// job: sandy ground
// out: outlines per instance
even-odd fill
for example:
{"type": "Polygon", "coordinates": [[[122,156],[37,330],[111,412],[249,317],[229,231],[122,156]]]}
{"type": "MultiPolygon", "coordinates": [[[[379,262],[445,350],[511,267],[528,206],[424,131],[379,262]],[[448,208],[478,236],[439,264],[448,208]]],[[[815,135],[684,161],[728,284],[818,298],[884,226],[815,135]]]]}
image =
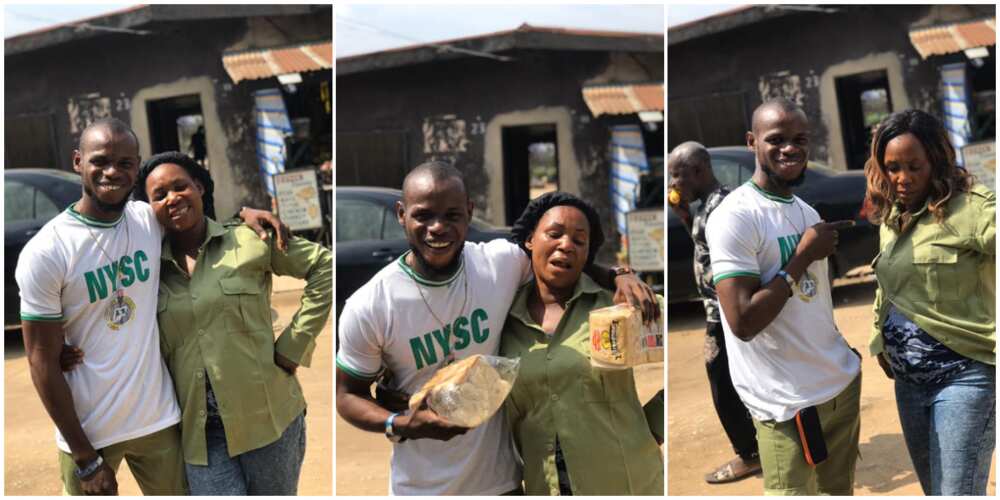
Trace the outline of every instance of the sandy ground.
{"type": "MultiPolygon", "coordinates": [[[[669,308],[668,363],[668,495],[761,495],[764,485],[760,476],[725,485],[707,485],[703,479],[704,475],[735,456],[713,408],[703,360],[704,316],[700,305],[693,304],[669,308]]],[[[865,355],[862,367],[862,380],[860,458],[856,470],[855,495],[923,495],[913,469],[901,433],[891,380],[885,377],[874,358],[865,355]]],[[[871,322],[871,304],[874,294],[874,283],[855,282],[841,286],[834,290],[835,321],[850,344],[865,354],[871,322]]],[[[996,495],[995,455],[987,494],[996,495]]]]}
{"type": "MultiPolygon", "coordinates": [[[[335,437],[336,443],[336,482],[335,491],[337,495],[388,495],[389,462],[391,451],[391,444],[383,435],[361,431],[337,416],[335,437]]],[[[646,401],[663,387],[663,362],[636,367],[635,374],[638,392],[641,401],[646,401]]]]}
{"type": "MultiPolygon", "coordinates": [[[[58,472],[58,461],[54,438],[54,428],[32,385],[20,335],[8,331],[5,341],[5,408],[5,495],[60,495],[62,487],[58,472]]],[[[331,495],[332,455],[331,417],[332,409],[332,319],[318,340],[311,368],[302,368],[297,372],[308,403],[306,422],[307,432],[307,447],[298,490],[300,495],[331,495]]],[[[300,303],[302,281],[276,279],[271,303],[277,313],[276,329],[279,333],[288,323],[300,303]]],[[[140,490],[127,466],[123,464],[118,471],[119,491],[120,495],[141,495],[140,490]]]]}

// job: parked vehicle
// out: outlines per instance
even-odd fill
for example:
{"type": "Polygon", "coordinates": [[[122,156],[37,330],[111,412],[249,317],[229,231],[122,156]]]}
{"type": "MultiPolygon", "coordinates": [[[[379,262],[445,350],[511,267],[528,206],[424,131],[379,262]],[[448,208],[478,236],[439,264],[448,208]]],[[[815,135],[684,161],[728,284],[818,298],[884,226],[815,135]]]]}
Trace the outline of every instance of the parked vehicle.
{"type": "MultiPolygon", "coordinates": [[[[869,264],[876,254],[878,246],[878,230],[866,218],[864,198],[866,189],[866,181],[862,171],[838,171],[814,161],[810,161],[802,184],[793,189],[794,193],[814,208],[824,220],[829,221],[852,219],[856,221],[855,227],[840,231],[838,250],[829,260],[831,277],[840,277],[856,267],[869,264]]],[[[667,230],[667,258],[668,262],[667,297],[670,303],[699,299],[693,275],[693,241],[678,217],[668,207],[667,230]]],[[[755,160],[752,152],[743,146],[709,148],[714,174],[720,183],[735,188],[750,180],[755,169],[755,160]]]]}
{"type": "Polygon", "coordinates": [[[4,211],[5,246],[5,330],[20,328],[19,304],[19,290],[14,275],[20,253],[24,246],[40,229],[44,224],[64,210],[81,196],[81,182],[78,175],[64,171],[52,169],[32,168],[28,169],[9,169],[4,171],[5,188],[4,211]]]}
{"type": "MultiPolygon", "coordinates": [[[[401,190],[377,187],[336,187],[336,301],[338,315],[348,297],[369,280],[381,269],[404,253],[409,247],[403,228],[398,221],[394,204],[402,198],[401,190]]],[[[484,242],[499,238],[507,238],[511,235],[508,229],[495,227],[473,216],[466,239],[472,242],[484,242]]]]}

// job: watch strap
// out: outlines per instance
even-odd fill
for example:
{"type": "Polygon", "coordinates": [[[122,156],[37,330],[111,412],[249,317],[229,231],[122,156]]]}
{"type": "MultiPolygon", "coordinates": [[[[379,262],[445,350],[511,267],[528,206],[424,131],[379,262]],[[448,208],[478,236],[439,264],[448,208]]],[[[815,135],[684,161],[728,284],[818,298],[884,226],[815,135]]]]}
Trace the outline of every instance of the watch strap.
{"type": "Polygon", "coordinates": [[[796,282],[785,270],[780,270],[777,272],[777,276],[782,278],[787,284],[789,288],[789,295],[790,297],[794,295],[794,291],[796,286],[796,282]]]}
{"type": "Polygon", "coordinates": [[[96,459],[92,461],[84,467],[77,467],[74,471],[74,475],[79,479],[83,479],[88,477],[92,475],[103,465],[104,461],[102,456],[98,454],[96,459]]]}

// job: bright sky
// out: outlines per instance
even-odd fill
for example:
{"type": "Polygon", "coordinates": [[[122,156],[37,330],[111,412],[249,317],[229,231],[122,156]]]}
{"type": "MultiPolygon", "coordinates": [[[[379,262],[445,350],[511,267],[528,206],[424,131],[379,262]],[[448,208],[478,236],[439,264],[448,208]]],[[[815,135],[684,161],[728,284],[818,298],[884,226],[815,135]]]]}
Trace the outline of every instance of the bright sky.
{"type": "Polygon", "coordinates": [[[5,4],[3,9],[4,17],[4,38],[8,38],[25,32],[85,18],[127,8],[133,4],[5,4]]]}
{"type": "Polygon", "coordinates": [[[664,9],[662,5],[543,5],[527,4],[505,5],[447,5],[435,4],[413,5],[398,4],[386,5],[365,5],[337,3],[335,7],[336,17],[336,56],[340,57],[411,45],[514,29],[524,23],[541,26],[660,33],[664,32],[664,9]]]}

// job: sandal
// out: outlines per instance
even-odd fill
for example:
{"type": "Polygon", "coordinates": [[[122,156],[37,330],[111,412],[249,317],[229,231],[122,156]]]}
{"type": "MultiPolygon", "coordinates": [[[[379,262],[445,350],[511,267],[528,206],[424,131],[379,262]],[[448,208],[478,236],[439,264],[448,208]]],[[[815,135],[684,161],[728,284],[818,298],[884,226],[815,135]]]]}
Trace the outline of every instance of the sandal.
{"type": "Polygon", "coordinates": [[[749,465],[739,457],[737,457],[721,466],[713,472],[706,474],[704,478],[707,483],[712,484],[722,484],[737,481],[755,475],[762,471],[759,462],[749,465]]]}

